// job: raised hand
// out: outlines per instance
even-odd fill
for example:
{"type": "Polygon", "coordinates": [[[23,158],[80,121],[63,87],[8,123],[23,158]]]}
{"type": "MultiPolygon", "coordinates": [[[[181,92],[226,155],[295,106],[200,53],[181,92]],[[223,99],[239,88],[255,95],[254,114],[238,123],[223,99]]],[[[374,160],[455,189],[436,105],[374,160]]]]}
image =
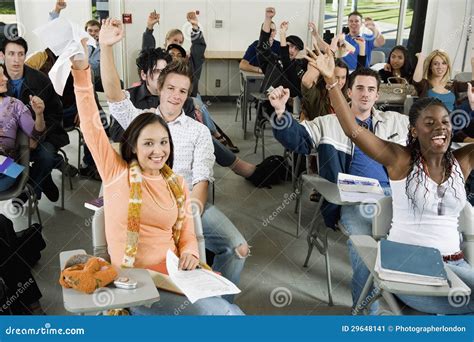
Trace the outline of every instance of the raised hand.
{"type": "Polygon", "coordinates": [[[369,17],[366,17],[365,19],[365,23],[364,23],[367,28],[372,31],[374,35],[377,35],[378,33],[378,31],[375,25],[375,23],[373,19],[369,17]]]}
{"type": "Polygon", "coordinates": [[[108,19],[102,20],[102,24],[101,29],[99,35],[99,41],[101,46],[112,46],[121,40],[122,40],[124,32],[123,31],[123,27],[121,21],[117,20],[118,19],[106,18],[108,19]]]}
{"type": "Polygon", "coordinates": [[[285,112],[285,106],[287,101],[288,101],[290,94],[290,92],[288,88],[284,88],[280,86],[276,88],[269,94],[269,99],[271,104],[275,110],[276,114],[280,119],[281,115],[285,112]]]}
{"type": "Polygon", "coordinates": [[[280,33],[282,34],[286,34],[287,30],[288,30],[288,26],[289,22],[287,21],[283,21],[280,25],[280,33]]]}
{"type": "Polygon", "coordinates": [[[160,14],[155,11],[154,11],[150,13],[147,20],[147,28],[150,30],[152,30],[154,26],[154,25],[159,24],[160,18],[160,14]]]}
{"type": "Polygon", "coordinates": [[[198,27],[198,23],[199,24],[196,12],[192,11],[193,12],[188,12],[186,17],[187,17],[188,22],[194,27],[198,27]]]}
{"type": "Polygon", "coordinates": [[[355,38],[354,39],[359,47],[359,55],[364,56],[365,56],[365,52],[366,48],[365,39],[362,37],[357,37],[355,38]]]}
{"type": "Polygon", "coordinates": [[[275,8],[273,7],[267,7],[265,10],[265,18],[270,20],[274,19],[273,18],[276,14],[275,8]]]}
{"type": "Polygon", "coordinates": [[[43,115],[45,107],[44,101],[39,97],[30,95],[29,98],[31,107],[35,113],[36,116],[43,115]]]}
{"type": "Polygon", "coordinates": [[[70,60],[72,64],[72,68],[78,70],[82,70],[87,69],[89,65],[88,58],[88,52],[87,43],[88,39],[84,38],[81,42],[83,47],[83,56],[81,56],[75,55],[70,58],[70,60]]]}
{"type": "Polygon", "coordinates": [[[58,13],[62,12],[60,11],[66,8],[67,6],[67,5],[66,1],[62,0],[57,0],[56,2],[54,11],[57,13],[58,13]]]}
{"type": "Polygon", "coordinates": [[[334,73],[335,65],[333,54],[329,47],[328,47],[325,54],[321,53],[317,48],[314,52],[308,49],[307,50],[309,56],[304,57],[308,60],[308,63],[317,68],[320,72],[323,77],[330,79],[334,77],[334,73]]]}
{"type": "Polygon", "coordinates": [[[471,110],[473,110],[474,112],[474,95],[473,88],[470,81],[469,83],[468,81],[467,85],[468,87],[467,94],[471,110]]]}
{"type": "Polygon", "coordinates": [[[316,35],[317,33],[317,28],[315,23],[313,22],[309,22],[308,27],[308,28],[311,32],[312,35],[316,35]]]}

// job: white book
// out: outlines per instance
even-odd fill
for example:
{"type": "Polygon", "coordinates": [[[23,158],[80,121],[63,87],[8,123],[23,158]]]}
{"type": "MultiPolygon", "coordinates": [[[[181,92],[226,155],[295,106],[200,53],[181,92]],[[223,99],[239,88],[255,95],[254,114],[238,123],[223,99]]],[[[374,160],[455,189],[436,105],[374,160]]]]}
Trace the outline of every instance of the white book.
{"type": "Polygon", "coordinates": [[[356,176],[348,174],[343,173],[339,173],[337,182],[340,194],[341,200],[348,202],[364,202],[371,201],[375,202],[384,197],[384,192],[378,180],[372,178],[356,176]]]}

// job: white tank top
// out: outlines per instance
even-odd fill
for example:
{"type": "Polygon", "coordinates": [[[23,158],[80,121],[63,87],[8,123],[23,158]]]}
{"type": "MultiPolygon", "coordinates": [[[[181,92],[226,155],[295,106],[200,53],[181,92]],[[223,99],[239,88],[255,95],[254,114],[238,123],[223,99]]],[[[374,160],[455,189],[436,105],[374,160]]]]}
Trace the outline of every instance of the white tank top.
{"type": "Polygon", "coordinates": [[[409,191],[411,195],[416,188],[414,198],[416,204],[415,208],[406,194],[406,178],[401,180],[390,180],[393,203],[393,211],[392,226],[387,239],[398,242],[429,247],[437,248],[442,255],[450,255],[460,251],[460,235],[458,231],[458,218],[467,201],[462,173],[459,163],[455,160],[451,176],[448,180],[441,184],[438,192],[438,184],[426,175],[422,168],[415,166],[412,175],[419,173],[419,178],[411,179],[409,191]],[[444,214],[438,215],[440,201],[444,214]],[[416,189],[418,179],[422,180],[416,189]]]}

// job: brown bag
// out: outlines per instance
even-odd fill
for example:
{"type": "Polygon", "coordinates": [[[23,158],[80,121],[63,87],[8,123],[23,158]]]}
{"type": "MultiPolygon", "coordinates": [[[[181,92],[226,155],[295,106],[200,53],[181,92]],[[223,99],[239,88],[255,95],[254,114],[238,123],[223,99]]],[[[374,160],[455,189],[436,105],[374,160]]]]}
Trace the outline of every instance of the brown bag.
{"type": "Polygon", "coordinates": [[[381,104],[396,105],[403,106],[407,96],[416,96],[417,94],[414,86],[408,83],[406,79],[399,77],[388,77],[388,83],[381,83],[379,90],[379,97],[375,104],[381,104]]]}
{"type": "Polygon", "coordinates": [[[114,281],[117,276],[117,272],[114,267],[103,259],[87,255],[78,255],[72,257],[66,264],[65,268],[61,273],[59,282],[63,287],[72,288],[85,293],[91,293],[100,287],[104,287],[114,281]]]}

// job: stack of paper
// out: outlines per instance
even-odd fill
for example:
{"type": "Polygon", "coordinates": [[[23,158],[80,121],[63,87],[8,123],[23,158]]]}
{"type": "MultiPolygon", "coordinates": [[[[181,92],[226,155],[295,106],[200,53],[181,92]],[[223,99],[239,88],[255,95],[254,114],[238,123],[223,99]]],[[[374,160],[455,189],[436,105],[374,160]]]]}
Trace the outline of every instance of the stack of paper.
{"type": "Polygon", "coordinates": [[[11,158],[1,155],[0,156],[0,174],[2,174],[15,179],[19,176],[24,169],[24,166],[18,164],[11,158]]]}
{"type": "Polygon", "coordinates": [[[384,197],[384,192],[378,180],[370,178],[357,176],[352,175],[343,173],[339,173],[337,182],[340,193],[341,200],[348,202],[368,202],[370,201],[375,202],[384,197]]]}
{"type": "Polygon", "coordinates": [[[96,211],[103,207],[104,203],[104,200],[102,196],[101,197],[91,200],[85,202],[84,205],[87,208],[91,210],[96,211]]]}
{"type": "Polygon", "coordinates": [[[442,258],[438,249],[427,247],[407,244],[386,240],[380,240],[378,248],[375,269],[381,279],[391,281],[424,285],[443,286],[448,284],[447,280],[447,276],[442,258]]]}
{"type": "Polygon", "coordinates": [[[242,292],[232,282],[214,272],[202,269],[196,269],[192,271],[183,271],[178,269],[179,259],[170,249],[167,253],[166,266],[168,275],[159,272],[149,271],[157,287],[176,293],[182,293],[188,298],[191,303],[195,303],[199,299],[230,294],[236,294],[242,292]]]}

